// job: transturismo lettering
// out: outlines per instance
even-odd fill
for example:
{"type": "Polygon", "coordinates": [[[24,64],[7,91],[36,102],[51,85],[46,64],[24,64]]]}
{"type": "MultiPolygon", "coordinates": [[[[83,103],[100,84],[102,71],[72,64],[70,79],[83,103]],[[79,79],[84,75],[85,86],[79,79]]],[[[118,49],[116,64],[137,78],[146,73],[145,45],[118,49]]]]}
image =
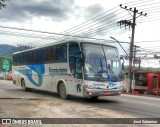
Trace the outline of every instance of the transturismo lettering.
{"type": "Polygon", "coordinates": [[[55,73],[66,74],[67,73],[67,69],[66,68],[62,68],[56,69],[58,68],[52,69],[50,66],[49,69],[49,74],[57,74],[55,73]]]}

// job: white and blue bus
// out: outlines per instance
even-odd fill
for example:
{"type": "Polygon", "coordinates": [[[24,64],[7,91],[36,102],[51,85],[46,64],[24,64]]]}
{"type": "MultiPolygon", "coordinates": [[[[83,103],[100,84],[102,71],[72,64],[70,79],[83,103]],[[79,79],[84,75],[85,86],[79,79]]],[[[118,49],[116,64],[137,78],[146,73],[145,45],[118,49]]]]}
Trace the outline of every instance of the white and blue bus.
{"type": "Polygon", "coordinates": [[[104,44],[97,41],[81,40],[68,40],[70,41],[57,42],[49,45],[22,51],[17,52],[13,54],[13,84],[21,86],[23,91],[27,91],[33,89],[37,89],[54,92],[59,94],[62,99],[66,99],[70,95],[71,95],[96,99],[100,96],[109,96],[120,95],[122,90],[122,66],[120,60],[118,51],[116,47],[104,44]]]}

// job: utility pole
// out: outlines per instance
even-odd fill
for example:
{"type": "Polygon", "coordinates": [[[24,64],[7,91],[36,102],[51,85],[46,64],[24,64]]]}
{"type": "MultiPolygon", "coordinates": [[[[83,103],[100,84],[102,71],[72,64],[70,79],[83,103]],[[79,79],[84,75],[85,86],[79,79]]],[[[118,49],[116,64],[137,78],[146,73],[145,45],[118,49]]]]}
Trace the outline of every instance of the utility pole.
{"type": "Polygon", "coordinates": [[[134,47],[134,55],[133,64],[133,68],[135,68],[136,60],[136,50],[137,46],[135,44],[134,47]]]}
{"type": "Polygon", "coordinates": [[[139,69],[140,71],[141,61],[140,56],[139,58],[139,69]]]}
{"type": "Polygon", "coordinates": [[[139,51],[141,51],[136,49],[140,47],[135,45],[134,46],[134,52],[133,50],[134,54],[133,62],[133,66],[135,69],[135,64],[138,63],[139,63],[139,59],[137,58],[136,57],[136,53],[139,51]]]}
{"type": "Polygon", "coordinates": [[[148,15],[145,13],[144,15],[143,12],[141,12],[139,13],[137,9],[136,10],[136,6],[133,11],[132,8],[129,8],[128,10],[127,6],[122,7],[122,4],[119,6],[123,9],[127,10],[132,17],[132,22],[129,20],[122,20],[118,22],[120,25],[120,26],[122,25],[129,26],[129,29],[131,25],[132,31],[131,38],[130,49],[129,64],[128,72],[129,82],[129,89],[128,93],[131,93],[132,92],[131,87],[132,89],[132,76],[131,78],[132,70],[133,56],[134,39],[135,33],[136,17],[137,19],[136,14],[139,14],[139,15],[138,17],[142,15],[144,16],[148,15]],[[131,11],[133,14],[133,15],[130,13],[131,11]]]}

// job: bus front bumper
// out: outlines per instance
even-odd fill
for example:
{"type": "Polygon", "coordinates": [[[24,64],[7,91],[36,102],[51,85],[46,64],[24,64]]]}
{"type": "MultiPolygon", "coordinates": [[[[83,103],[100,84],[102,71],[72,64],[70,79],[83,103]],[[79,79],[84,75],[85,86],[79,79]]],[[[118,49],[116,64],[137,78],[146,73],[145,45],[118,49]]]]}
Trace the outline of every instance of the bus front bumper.
{"type": "Polygon", "coordinates": [[[122,89],[93,89],[85,88],[84,91],[84,97],[88,97],[103,96],[114,96],[121,95],[121,93],[122,89]]]}

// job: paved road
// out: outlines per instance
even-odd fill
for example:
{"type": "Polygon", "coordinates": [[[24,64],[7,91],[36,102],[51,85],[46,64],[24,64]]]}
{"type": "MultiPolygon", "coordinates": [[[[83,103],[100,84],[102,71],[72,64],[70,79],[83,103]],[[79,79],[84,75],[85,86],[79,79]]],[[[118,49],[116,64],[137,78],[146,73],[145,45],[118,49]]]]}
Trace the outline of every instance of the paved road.
{"type": "MultiPolygon", "coordinates": [[[[119,114],[123,115],[127,115],[131,116],[135,118],[160,118],[160,97],[148,97],[144,96],[128,95],[120,95],[122,96],[105,97],[101,97],[96,101],[94,101],[94,102],[88,99],[80,98],[76,97],[72,97],[66,102],[70,102],[72,104],[82,104],[86,106],[90,106],[93,108],[100,110],[105,110],[105,109],[116,112],[119,114]]],[[[1,100],[8,99],[24,99],[37,100],[44,99],[42,100],[53,99],[57,99],[61,101],[61,100],[57,94],[55,94],[47,92],[39,91],[27,92],[23,92],[20,87],[14,86],[11,81],[8,81],[0,80],[0,98],[1,100]]]]}
{"type": "Polygon", "coordinates": [[[106,99],[106,98],[101,99],[102,101],[106,101],[110,102],[105,105],[100,104],[96,105],[96,106],[113,110],[118,111],[119,113],[132,115],[133,116],[137,118],[160,118],[160,98],[150,97],[137,96],[131,95],[123,95],[120,97],[116,97],[118,98],[113,97],[109,98],[106,99]]]}

